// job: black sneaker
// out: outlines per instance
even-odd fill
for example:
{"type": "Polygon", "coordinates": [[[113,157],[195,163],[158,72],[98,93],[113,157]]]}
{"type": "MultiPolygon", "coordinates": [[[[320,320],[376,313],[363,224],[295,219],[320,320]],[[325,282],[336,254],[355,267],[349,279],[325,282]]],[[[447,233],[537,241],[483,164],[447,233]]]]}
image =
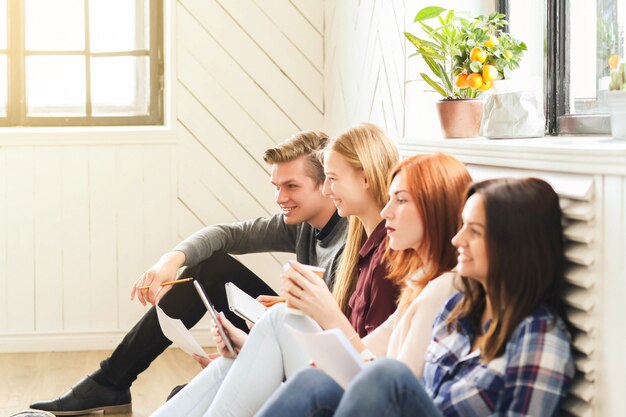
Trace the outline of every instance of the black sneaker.
{"type": "Polygon", "coordinates": [[[54,400],[42,401],[31,404],[30,408],[37,410],[41,410],[50,412],[57,416],[72,416],[101,411],[105,413],[115,413],[120,414],[132,412],[131,395],[129,389],[120,390],[116,388],[99,384],[89,377],[85,377],[75,385],[67,392],[60,397],[54,400]]]}

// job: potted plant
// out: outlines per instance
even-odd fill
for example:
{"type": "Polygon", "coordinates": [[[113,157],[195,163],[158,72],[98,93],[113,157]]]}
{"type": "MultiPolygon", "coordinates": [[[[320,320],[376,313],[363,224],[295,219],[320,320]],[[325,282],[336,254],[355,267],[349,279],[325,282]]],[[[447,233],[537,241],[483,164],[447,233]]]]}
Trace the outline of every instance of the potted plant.
{"type": "Polygon", "coordinates": [[[614,61],[609,63],[611,69],[610,73],[611,81],[609,88],[608,100],[611,123],[611,132],[614,139],[626,140],[626,62],[619,62],[619,59],[616,55],[610,59],[614,61]]]}
{"type": "Polygon", "coordinates": [[[421,27],[429,39],[423,39],[409,32],[404,33],[406,37],[415,47],[416,51],[412,56],[420,56],[428,66],[434,77],[422,72],[420,77],[431,87],[444,97],[436,104],[445,138],[475,137],[479,135],[483,108],[481,100],[476,100],[482,92],[491,88],[495,80],[507,77],[511,71],[519,66],[519,62],[526,45],[501,30],[507,24],[503,14],[493,13],[487,16],[469,17],[438,6],[428,6],[419,11],[414,19],[421,27]],[[431,26],[425,22],[436,18],[439,26],[431,26]]]}

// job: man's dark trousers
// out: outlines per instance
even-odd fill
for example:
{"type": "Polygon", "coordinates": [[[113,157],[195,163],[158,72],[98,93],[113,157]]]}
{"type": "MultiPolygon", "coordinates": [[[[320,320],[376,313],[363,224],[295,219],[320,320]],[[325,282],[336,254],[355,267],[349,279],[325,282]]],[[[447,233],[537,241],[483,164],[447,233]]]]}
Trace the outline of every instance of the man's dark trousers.
{"type": "MultiPolygon", "coordinates": [[[[119,389],[127,389],[141,372],[145,370],[172,342],[162,334],[154,306],[152,307],[128,333],[114,351],[110,357],[101,362],[101,373],[108,381],[119,389]]],[[[217,310],[224,312],[227,318],[238,327],[247,331],[245,322],[229,310],[224,286],[225,282],[231,282],[253,297],[260,295],[275,295],[274,291],[255,274],[234,258],[223,252],[216,252],[209,258],[196,266],[184,270],[180,278],[193,277],[203,286],[210,300],[217,310]]],[[[193,327],[206,313],[206,309],[192,285],[183,283],[173,287],[158,304],[170,317],[181,319],[187,328],[193,327]]]]}

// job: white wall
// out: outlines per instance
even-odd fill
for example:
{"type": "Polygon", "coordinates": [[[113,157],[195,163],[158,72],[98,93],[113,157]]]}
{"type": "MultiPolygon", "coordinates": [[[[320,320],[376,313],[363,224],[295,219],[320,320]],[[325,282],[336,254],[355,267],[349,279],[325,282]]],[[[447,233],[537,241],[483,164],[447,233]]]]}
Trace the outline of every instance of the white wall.
{"type": "MultiPolygon", "coordinates": [[[[9,129],[0,131],[0,351],[99,348],[112,347],[144,311],[138,304],[128,302],[129,285],[171,245],[204,225],[272,214],[275,210],[267,168],[261,159],[262,151],[299,130],[324,127],[332,134],[358,122],[372,121],[385,127],[391,136],[398,139],[418,132],[440,134],[433,103],[437,96],[422,92],[423,86],[406,81],[415,78],[417,61],[405,59],[412,53],[401,32],[415,27],[410,23],[421,4],[415,1],[295,0],[173,0],[168,3],[172,25],[169,68],[175,114],[172,130],[121,132],[78,130],[37,130],[9,129]]],[[[277,273],[285,254],[259,254],[242,257],[244,262],[277,288],[277,273]]],[[[475,1],[463,3],[478,13],[493,10],[493,1],[475,1]]],[[[450,0],[442,6],[456,6],[450,0]]]]}
{"type": "Polygon", "coordinates": [[[460,3],[452,0],[444,1],[440,0],[427,3],[415,1],[345,0],[325,0],[326,36],[325,50],[326,58],[324,83],[326,102],[325,126],[329,133],[334,134],[354,124],[369,121],[383,126],[391,138],[398,139],[405,137],[441,137],[440,128],[434,103],[441,97],[437,93],[426,91],[431,89],[420,79],[419,72],[428,72],[427,66],[417,58],[406,59],[413,53],[413,47],[404,39],[403,31],[418,32],[418,26],[413,20],[417,12],[428,4],[469,11],[473,14],[485,14],[495,10],[495,0],[473,0],[460,3]]]}
{"type": "Polygon", "coordinates": [[[92,137],[89,133],[47,133],[28,134],[16,129],[3,131],[0,136],[4,146],[0,145],[0,351],[61,349],[73,346],[97,348],[109,344],[134,322],[144,311],[138,303],[128,303],[129,286],[154,258],[173,244],[172,202],[175,197],[173,183],[175,145],[164,138],[147,144],[119,134],[110,134],[109,139],[92,137]],[[78,137],[79,144],[66,143],[69,136],[78,137]]]}
{"type": "MultiPolygon", "coordinates": [[[[306,129],[319,129],[323,123],[324,108],[323,85],[324,53],[324,27],[322,2],[278,0],[181,0],[177,7],[177,76],[179,140],[178,192],[176,205],[177,239],[181,239],[204,225],[241,220],[273,214],[277,210],[269,177],[269,169],[261,158],[264,150],[284,140],[298,131],[306,129]]],[[[280,286],[278,278],[280,266],[287,258],[285,254],[255,254],[241,257],[249,267],[276,289],[280,286]]]]}
{"type": "MultiPolygon", "coordinates": [[[[263,151],[301,129],[319,129],[323,124],[324,19],[323,2],[304,0],[172,0],[166,1],[173,31],[169,33],[167,66],[176,70],[167,74],[175,111],[171,129],[111,132],[104,130],[5,129],[0,131],[0,351],[103,349],[113,347],[145,311],[137,302],[129,302],[129,288],[139,275],[177,242],[205,225],[273,214],[276,210],[267,167],[262,160],[263,151]]],[[[241,257],[245,263],[277,289],[280,266],[287,254],[258,254],[241,257]]],[[[206,322],[198,326],[200,339],[208,342],[206,322]]]]}

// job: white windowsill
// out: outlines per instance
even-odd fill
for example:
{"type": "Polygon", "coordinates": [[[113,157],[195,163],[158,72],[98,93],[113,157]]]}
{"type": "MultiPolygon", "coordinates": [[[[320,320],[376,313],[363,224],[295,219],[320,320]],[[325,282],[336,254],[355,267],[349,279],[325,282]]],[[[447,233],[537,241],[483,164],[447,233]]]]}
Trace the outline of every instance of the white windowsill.
{"type": "Polygon", "coordinates": [[[483,138],[467,139],[419,138],[403,138],[398,145],[403,156],[421,153],[443,152],[453,155],[465,163],[469,163],[505,167],[591,174],[603,174],[626,175],[626,141],[613,140],[610,136],[549,136],[540,138],[514,139],[487,139],[483,138]]]}
{"type": "Polygon", "coordinates": [[[6,127],[0,128],[0,146],[60,146],[83,145],[128,145],[171,144],[176,143],[176,130],[170,126],[120,126],[102,127],[6,127]]]}

